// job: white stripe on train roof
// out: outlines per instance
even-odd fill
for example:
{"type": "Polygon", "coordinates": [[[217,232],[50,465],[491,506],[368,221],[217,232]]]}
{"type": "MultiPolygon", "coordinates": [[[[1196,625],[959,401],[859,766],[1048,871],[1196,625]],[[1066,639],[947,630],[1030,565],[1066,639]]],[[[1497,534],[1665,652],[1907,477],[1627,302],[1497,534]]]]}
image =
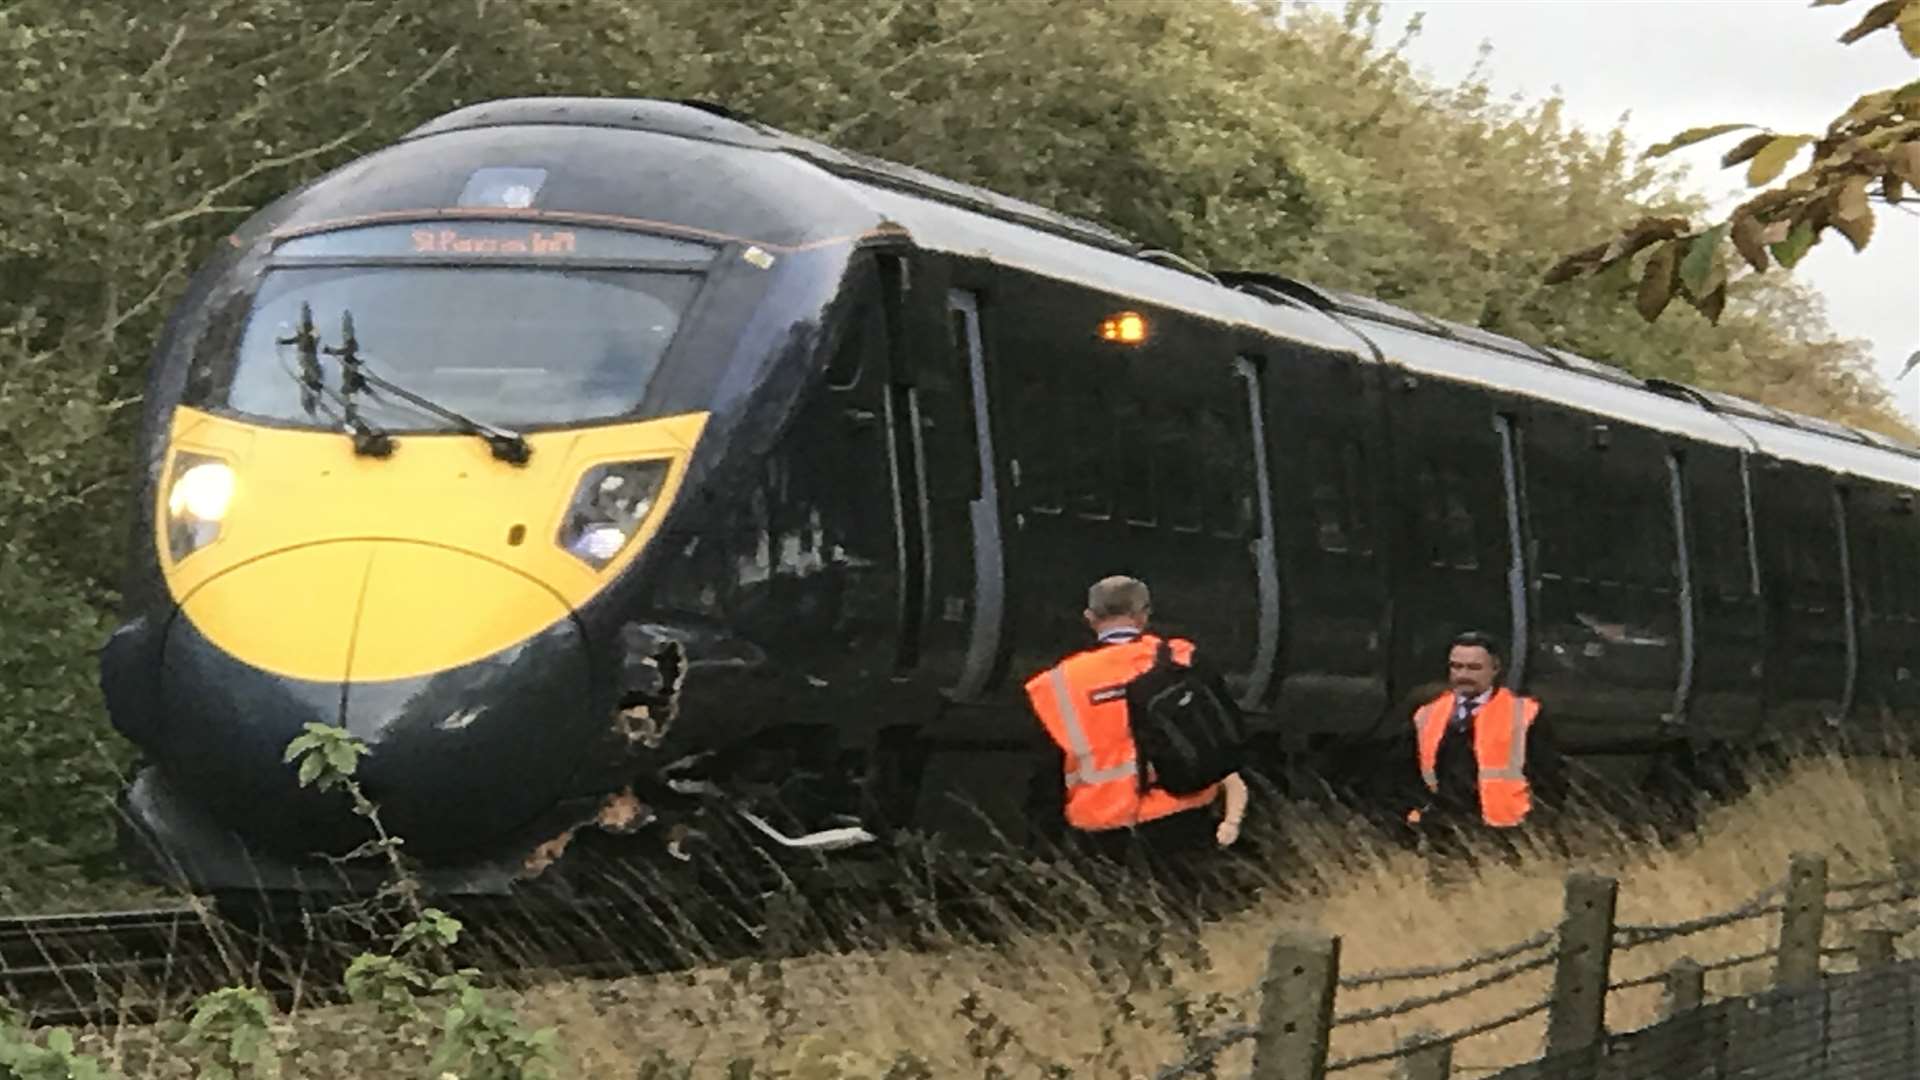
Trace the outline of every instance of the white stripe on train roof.
{"type": "Polygon", "coordinates": [[[1490,390],[1566,405],[1590,414],[1740,450],[1758,449],[1779,458],[1920,489],[1920,458],[1817,433],[1718,412],[1641,387],[1351,315],[1340,317],[1351,333],[1319,312],[1288,308],[1226,286],[1217,286],[1190,274],[1020,224],[849,179],[884,217],[907,228],[917,245],[961,255],[971,255],[1193,315],[1347,353],[1363,363],[1373,360],[1359,334],[1377,344],[1388,362],[1411,371],[1437,375],[1490,390]],[[1097,282],[1083,273],[1092,264],[1104,271],[1097,282]]]}

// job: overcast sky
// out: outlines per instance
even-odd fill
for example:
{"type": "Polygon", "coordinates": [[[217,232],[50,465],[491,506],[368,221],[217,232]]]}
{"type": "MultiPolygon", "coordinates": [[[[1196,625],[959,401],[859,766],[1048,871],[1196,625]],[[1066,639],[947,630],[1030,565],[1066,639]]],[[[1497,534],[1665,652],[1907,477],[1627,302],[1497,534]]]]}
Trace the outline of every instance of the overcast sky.
{"type": "MultiPolygon", "coordinates": [[[[1491,44],[1488,75],[1496,90],[1537,99],[1560,93],[1569,121],[1604,132],[1626,115],[1626,129],[1642,149],[1687,128],[1725,122],[1752,122],[1787,132],[1817,133],[1861,94],[1914,80],[1920,67],[1889,30],[1849,46],[1835,40],[1873,5],[1863,0],[1815,9],[1805,0],[1385,0],[1384,37],[1391,41],[1414,12],[1424,12],[1423,29],[1408,51],[1413,62],[1438,81],[1454,83],[1472,67],[1482,41],[1491,44]]],[[[1897,371],[1920,345],[1920,219],[1876,203],[1876,231],[1866,251],[1858,252],[1832,231],[1793,272],[1822,293],[1835,334],[1868,342],[1882,377],[1907,415],[1920,421],[1920,370],[1895,383],[1897,371]]],[[[1722,169],[1717,158],[1745,133],[1733,133],[1666,158],[1690,166],[1687,182],[1728,209],[1745,196],[1741,169],[1722,169]]],[[[1805,166],[1804,150],[1786,175],[1805,166]]]]}

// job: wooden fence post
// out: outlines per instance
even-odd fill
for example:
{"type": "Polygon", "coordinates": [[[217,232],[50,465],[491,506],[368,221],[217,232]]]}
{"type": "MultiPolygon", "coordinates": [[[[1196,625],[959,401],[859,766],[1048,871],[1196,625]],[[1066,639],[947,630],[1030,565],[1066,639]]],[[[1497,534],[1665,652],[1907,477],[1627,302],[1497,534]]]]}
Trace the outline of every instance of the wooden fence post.
{"type": "Polygon", "coordinates": [[[1892,966],[1896,959],[1894,944],[1895,931],[1889,928],[1875,927],[1856,930],[1856,956],[1860,970],[1873,970],[1892,966]]]}
{"type": "Polygon", "coordinates": [[[1270,946],[1268,967],[1260,985],[1262,997],[1251,1072],[1251,1080],[1325,1080],[1335,995],[1338,979],[1339,938],[1302,931],[1283,931],[1270,946]]]}
{"type": "Polygon", "coordinates": [[[1400,1041],[1399,1047],[1404,1055],[1397,1067],[1396,1080],[1451,1080],[1452,1043],[1437,1040],[1437,1033],[1429,1027],[1419,1027],[1400,1041]]]}
{"type": "Polygon", "coordinates": [[[1818,982],[1821,972],[1820,952],[1826,915],[1827,865],[1823,855],[1801,852],[1791,857],[1786,900],[1781,917],[1775,975],[1776,987],[1806,987],[1818,982]]]}
{"type": "Polygon", "coordinates": [[[1689,957],[1682,957],[1670,966],[1665,977],[1664,988],[1663,1017],[1671,1018],[1700,1007],[1704,999],[1704,968],[1689,957]]]}
{"type": "Polygon", "coordinates": [[[1573,873],[1566,878],[1564,910],[1558,933],[1558,954],[1548,1024],[1546,1054],[1550,1056],[1595,1044],[1603,1035],[1617,888],[1616,879],[1588,873],[1573,873]]]}

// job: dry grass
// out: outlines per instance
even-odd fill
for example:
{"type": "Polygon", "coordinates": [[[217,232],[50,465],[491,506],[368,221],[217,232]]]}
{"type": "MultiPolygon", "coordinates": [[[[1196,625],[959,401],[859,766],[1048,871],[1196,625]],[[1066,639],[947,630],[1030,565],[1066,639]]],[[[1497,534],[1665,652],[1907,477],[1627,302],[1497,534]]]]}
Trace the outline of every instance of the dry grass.
{"type": "MultiPolygon", "coordinates": [[[[1791,852],[1824,851],[1833,884],[1885,875],[1920,836],[1911,788],[1915,762],[1815,756],[1758,783],[1746,797],[1706,812],[1692,833],[1663,845],[1598,827],[1566,843],[1574,855],[1540,849],[1447,872],[1362,823],[1290,816],[1283,824],[1289,852],[1259,869],[1262,878],[1238,911],[1192,928],[1160,901],[1129,902],[1111,886],[1055,874],[1036,887],[1097,914],[1080,928],[1017,929],[993,945],[931,930],[917,947],[893,944],[765,962],[722,964],[672,975],[555,983],[516,994],[524,1022],[558,1027],[569,1075],[596,1078],[723,1076],[907,1077],[952,1075],[1138,1077],[1185,1056],[1192,1036],[1253,1018],[1268,943],[1283,926],[1306,926],[1340,936],[1345,972],[1454,960],[1549,929],[1559,918],[1564,874],[1580,868],[1618,877],[1620,923],[1670,922],[1731,908],[1782,879],[1791,852]]],[[[288,1030],[288,1076],[408,1075],[423,1033],[354,1034],[371,1021],[354,1009],[320,1009],[297,1016],[288,1030]]],[[[1550,967],[1406,1017],[1335,1029],[1334,1058],[1386,1048],[1418,1025],[1445,1032],[1500,1015],[1545,996],[1550,967]]],[[[1703,961],[1767,949],[1778,925],[1768,916],[1732,927],[1615,953],[1615,981],[1658,972],[1684,954],[1703,961]]],[[[1531,1059],[1540,1053],[1545,1019],[1538,1017],[1463,1043],[1454,1054],[1459,1071],[1531,1059]]],[[[1661,990],[1651,987],[1613,994],[1606,1019],[1618,1031],[1655,1018],[1661,990]]],[[[1458,984],[1462,979],[1342,991],[1335,1008],[1343,1013],[1458,984]]],[[[1709,977],[1710,996],[1747,993],[1764,986],[1772,971],[1764,962],[1709,977]]],[[[187,1075],[149,1057],[123,1034],[117,1052],[131,1075],[187,1075]]],[[[1244,1075],[1250,1049],[1244,1045],[1219,1055],[1219,1075],[1244,1075]]],[[[1843,942],[1851,917],[1830,918],[1828,943],[1843,942]]],[[[1341,1076],[1386,1077],[1385,1065],[1356,1068],[1341,1076]]]]}

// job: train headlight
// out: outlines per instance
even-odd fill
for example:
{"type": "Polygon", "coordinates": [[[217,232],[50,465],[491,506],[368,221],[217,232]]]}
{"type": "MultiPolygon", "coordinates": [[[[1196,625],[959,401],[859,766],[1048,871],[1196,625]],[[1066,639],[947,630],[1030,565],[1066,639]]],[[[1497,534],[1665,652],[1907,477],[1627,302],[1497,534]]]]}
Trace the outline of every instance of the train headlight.
{"type": "Polygon", "coordinates": [[[211,542],[218,536],[235,494],[235,474],[229,465],[211,456],[183,451],[176,455],[166,494],[167,531],[170,556],[176,562],[211,542]]]}
{"type": "Polygon", "coordinates": [[[601,464],[587,471],[578,486],[562,521],[557,541],[563,548],[596,570],[606,567],[624,547],[653,508],[669,466],[665,459],[601,464]]]}

